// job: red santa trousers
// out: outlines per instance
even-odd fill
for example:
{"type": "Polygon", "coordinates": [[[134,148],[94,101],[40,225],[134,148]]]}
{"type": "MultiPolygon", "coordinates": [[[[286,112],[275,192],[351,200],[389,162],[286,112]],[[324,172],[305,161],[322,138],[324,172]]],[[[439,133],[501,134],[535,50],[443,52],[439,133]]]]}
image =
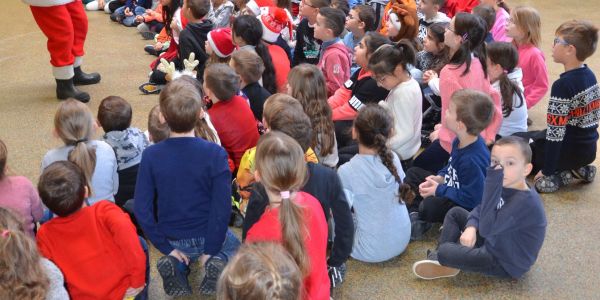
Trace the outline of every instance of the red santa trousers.
{"type": "Polygon", "coordinates": [[[77,0],[67,4],[47,7],[34,6],[30,6],[34,18],[39,27],[48,39],[47,46],[51,58],[50,62],[54,68],[53,69],[54,76],[58,79],[68,79],[73,77],[73,65],[78,66],[81,62],[81,58],[84,54],[84,44],[88,28],[88,20],[83,7],[81,0],[77,0]]]}

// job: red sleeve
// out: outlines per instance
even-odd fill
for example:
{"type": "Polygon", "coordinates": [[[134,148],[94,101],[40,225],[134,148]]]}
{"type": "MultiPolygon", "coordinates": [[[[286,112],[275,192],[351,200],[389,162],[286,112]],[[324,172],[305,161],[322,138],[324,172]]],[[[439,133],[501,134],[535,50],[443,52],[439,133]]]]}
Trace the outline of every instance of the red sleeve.
{"type": "Polygon", "coordinates": [[[323,73],[326,79],[327,93],[329,96],[334,94],[336,90],[343,86],[344,82],[349,78],[343,78],[347,72],[343,69],[347,66],[345,66],[345,62],[340,55],[328,55],[325,59],[323,66],[323,73]]]}
{"type": "Polygon", "coordinates": [[[129,217],[118,207],[112,203],[105,201],[95,204],[104,206],[99,211],[99,215],[103,220],[111,234],[115,243],[120,248],[122,257],[128,266],[128,272],[130,276],[130,281],[129,286],[136,288],[145,285],[146,261],[146,256],[142,249],[139,238],[133,225],[129,217]]]}
{"type": "Polygon", "coordinates": [[[53,259],[50,248],[46,239],[45,228],[42,226],[38,232],[36,236],[36,241],[39,253],[44,257],[52,261],[53,261],[53,259]]]}

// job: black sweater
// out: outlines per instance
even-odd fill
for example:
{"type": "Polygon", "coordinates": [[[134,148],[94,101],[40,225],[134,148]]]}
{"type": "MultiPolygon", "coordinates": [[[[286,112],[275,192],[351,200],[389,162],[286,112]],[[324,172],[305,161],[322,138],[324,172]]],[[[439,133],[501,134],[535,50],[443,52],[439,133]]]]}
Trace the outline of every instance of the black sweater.
{"type": "Polygon", "coordinates": [[[182,70],[184,66],[183,60],[188,58],[191,52],[195,53],[195,58],[200,62],[196,68],[197,74],[197,79],[201,80],[203,75],[205,64],[208,57],[205,50],[205,43],[207,40],[207,34],[213,29],[213,23],[208,20],[204,20],[198,23],[188,23],[186,27],[181,31],[179,39],[179,47],[178,56],[174,61],[175,65],[178,70],[182,70]]]}
{"type": "Polygon", "coordinates": [[[251,83],[242,88],[242,92],[246,95],[249,100],[251,109],[254,115],[255,119],[262,122],[263,106],[265,101],[271,94],[263,87],[259,83],[255,82],[256,83],[251,83]]]}
{"type": "MultiPolygon", "coordinates": [[[[308,163],[309,178],[302,191],[306,192],[318,199],[322,206],[327,220],[329,220],[332,214],[335,225],[335,237],[332,250],[328,261],[328,265],[338,267],[348,259],[352,250],[354,235],[354,225],[350,209],[343,190],[340,179],[335,171],[324,166],[312,163],[308,163]]],[[[264,188],[260,183],[256,182],[248,204],[242,230],[242,237],[245,241],[246,234],[251,227],[259,220],[268,204],[268,197],[264,188]]]]}
{"type": "Polygon", "coordinates": [[[294,53],[293,57],[292,66],[295,66],[302,63],[307,63],[316,65],[318,63],[319,59],[320,46],[321,42],[314,38],[314,28],[311,28],[308,23],[308,19],[304,18],[299,24],[296,31],[296,44],[294,49],[294,53]]]}

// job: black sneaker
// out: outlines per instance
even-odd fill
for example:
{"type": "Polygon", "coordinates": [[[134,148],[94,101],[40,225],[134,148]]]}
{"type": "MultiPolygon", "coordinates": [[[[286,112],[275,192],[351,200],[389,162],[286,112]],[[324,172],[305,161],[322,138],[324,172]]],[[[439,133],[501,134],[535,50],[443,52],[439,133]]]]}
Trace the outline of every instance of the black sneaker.
{"type": "Polygon", "coordinates": [[[156,35],[156,33],[149,31],[145,31],[140,33],[143,39],[146,40],[153,40],[156,35]]]}
{"type": "Polygon", "coordinates": [[[573,170],[573,175],[577,178],[582,180],[587,183],[591,183],[595,178],[596,171],[596,167],[592,165],[588,165],[583,167],[576,170],[573,170]]]}
{"type": "Polygon", "coordinates": [[[425,221],[420,220],[419,217],[418,212],[412,212],[411,214],[410,212],[411,228],[411,236],[410,240],[413,241],[417,241],[422,240],[424,235],[432,226],[432,224],[425,221]]]}
{"type": "Polygon", "coordinates": [[[217,256],[213,256],[205,263],[205,275],[201,283],[200,288],[200,293],[207,295],[212,295],[216,293],[216,288],[217,282],[221,273],[225,267],[226,263],[223,259],[217,256]]]}
{"type": "Polygon", "coordinates": [[[548,176],[543,176],[537,180],[535,182],[535,186],[536,190],[540,193],[552,193],[558,191],[561,186],[561,181],[558,175],[552,175],[548,176]]]}
{"type": "Polygon", "coordinates": [[[338,286],[342,283],[345,278],[346,270],[346,264],[344,263],[338,267],[328,266],[328,276],[329,274],[331,288],[334,288],[338,286]]]}
{"type": "Polygon", "coordinates": [[[190,286],[187,278],[187,274],[178,271],[177,268],[179,261],[174,257],[168,255],[160,258],[157,263],[157,267],[158,271],[162,278],[163,282],[163,287],[166,294],[170,296],[184,296],[192,294],[192,290],[190,286]]]}

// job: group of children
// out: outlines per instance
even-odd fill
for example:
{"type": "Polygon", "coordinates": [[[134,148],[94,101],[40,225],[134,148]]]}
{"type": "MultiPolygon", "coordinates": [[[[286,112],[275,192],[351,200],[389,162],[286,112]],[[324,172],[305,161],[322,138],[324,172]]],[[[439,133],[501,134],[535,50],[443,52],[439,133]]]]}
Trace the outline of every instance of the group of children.
{"type": "Polygon", "coordinates": [[[193,294],[188,279],[191,264],[199,261],[205,272],[199,288],[203,294],[216,294],[219,299],[275,298],[284,299],[329,299],[330,289],[343,282],[348,257],[369,263],[386,261],[400,255],[411,241],[422,239],[433,223],[443,223],[438,246],[412,267],[417,278],[432,279],[457,275],[460,270],[507,278],[521,278],[534,264],[544,240],[547,222],[539,192],[553,192],[576,181],[594,181],[600,88],[593,73],[583,62],[597,50],[598,30],[591,22],[574,20],[564,23],[556,30],[551,57],[566,70],[552,86],[545,131],[527,132],[528,109],[540,102],[548,88],[548,77],[540,43],[540,16],[532,6],[509,9],[504,2],[482,0],[477,7],[458,1],[428,0],[392,0],[388,3],[354,4],[346,13],[339,1],[303,0],[299,3],[253,1],[161,0],[155,10],[142,10],[146,1],[89,2],[85,8],[111,10],[116,21],[138,25],[141,30],[163,30],[167,39],[150,46],[159,56],[153,63],[149,82],[139,88],[145,93],[160,93],[158,104],[149,112],[147,133],[131,126],[132,110],[128,101],[114,95],[101,100],[96,119],[87,105],[72,99],[60,103],[54,119],[54,131],[65,145],[46,153],[37,189],[25,177],[9,176],[6,145],[0,140],[0,299],[62,298],[146,299],[149,276],[148,241],[163,254],[156,263],[166,293],[172,297],[193,294]],[[242,242],[228,227],[236,217],[241,217],[242,242]],[[95,140],[95,118],[104,132],[101,140],[95,140]],[[526,179],[533,174],[533,187],[526,179]]]}

